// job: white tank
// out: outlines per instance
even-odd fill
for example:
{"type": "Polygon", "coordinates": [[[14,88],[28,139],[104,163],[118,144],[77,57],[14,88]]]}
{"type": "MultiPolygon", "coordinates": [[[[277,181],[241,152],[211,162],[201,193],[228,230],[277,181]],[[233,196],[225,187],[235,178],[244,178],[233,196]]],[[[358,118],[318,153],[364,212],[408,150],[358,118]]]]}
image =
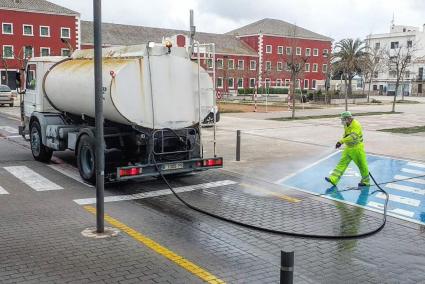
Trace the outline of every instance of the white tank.
{"type": "MultiPolygon", "coordinates": [[[[103,50],[103,79],[104,101],[104,117],[108,120],[124,124],[136,125],[149,128],[168,128],[177,129],[193,125],[206,116],[213,105],[213,92],[204,91],[212,88],[212,81],[207,73],[201,67],[201,114],[199,110],[198,77],[198,64],[189,60],[185,48],[171,48],[171,54],[164,46],[149,47],[149,56],[146,45],[138,46],[107,48],[103,50]]],[[[52,67],[45,77],[43,88],[46,96],[50,102],[57,110],[77,115],[95,116],[95,108],[93,50],[76,51],[70,59],[62,61],[52,67]]]]}

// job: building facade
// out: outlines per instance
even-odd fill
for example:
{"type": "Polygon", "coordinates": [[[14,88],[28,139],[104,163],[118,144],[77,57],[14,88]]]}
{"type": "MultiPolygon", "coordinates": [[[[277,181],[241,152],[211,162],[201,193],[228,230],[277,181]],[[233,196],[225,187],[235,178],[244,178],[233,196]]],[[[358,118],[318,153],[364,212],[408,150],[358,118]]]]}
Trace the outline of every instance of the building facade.
{"type": "MultiPolygon", "coordinates": [[[[404,93],[404,95],[425,96],[424,87],[425,79],[424,75],[425,63],[425,25],[421,28],[408,26],[396,25],[392,24],[389,33],[377,34],[369,35],[366,39],[366,43],[371,49],[380,50],[384,54],[388,54],[394,56],[396,52],[400,49],[402,54],[407,52],[407,48],[412,51],[411,61],[404,73],[401,80],[397,95],[404,93]]],[[[376,93],[383,95],[395,95],[396,76],[395,72],[390,69],[387,63],[383,62],[377,72],[375,72],[371,81],[371,89],[376,93]]]]}
{"type": "Polygon", "coordinates": [[[258,78],[260,86],[268,85],[274,87],[289,86],[291,79],[291,74],[288,70],[288,64],[294,61],[294,56],[302,59],[304,66],[303,70],[297,77],[298,82],[296,87],[303,89],[317,89],[324,84],[328,66],[328,55],[331,51],[332,43],[332,39],[286,22],[279,20],[266,18],[227,33],[233,35],[246,43],[258,53],[258,78]]]}
{"type": "Polygon", "coordinates": [[[1,84],[8,84],[12,89],[16,88],[15,76],[16,70],[21,69],[26,58],[37,56],[62,55],[67,55],[73,50],[80,48],[79,26],[80,24],[79,13],[43,0],[0,0],[0,60],[1,84]]]}

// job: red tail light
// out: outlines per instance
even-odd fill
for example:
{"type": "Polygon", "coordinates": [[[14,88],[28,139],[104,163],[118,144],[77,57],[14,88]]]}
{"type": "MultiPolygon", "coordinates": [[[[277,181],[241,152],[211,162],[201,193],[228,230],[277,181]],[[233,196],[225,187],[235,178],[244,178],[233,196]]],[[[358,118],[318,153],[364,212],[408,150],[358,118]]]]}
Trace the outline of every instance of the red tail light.
{"type": "Polygon", "coordinates": [[[127,169],[121,169],[119,170],[119,174],[121,177],[126,176],[133,176],[140,175],[142,172],[142,168],[131,168],[127,169]]]}
{"type": "Polygon", "coordinates": [[[221,166],[223,165],[223,161],[222,158],[218,158],[220,159],[211,159],[203,160],[203,167],[208,167],[221,166]]]}

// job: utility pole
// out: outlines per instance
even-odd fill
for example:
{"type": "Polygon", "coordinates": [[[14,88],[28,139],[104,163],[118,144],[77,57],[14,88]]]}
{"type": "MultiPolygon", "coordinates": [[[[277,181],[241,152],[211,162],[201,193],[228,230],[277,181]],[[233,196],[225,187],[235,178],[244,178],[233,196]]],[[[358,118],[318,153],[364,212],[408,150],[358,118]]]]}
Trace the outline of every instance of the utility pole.
{"type": "Polygon", "coordinates": [[[96,181],[96,225],[97,233],[104,233],[104,165],[105,161],[104,156],[104,133],[103,128],[104,124],[103,107],[102,64],[102,29],[101,25],[102,21],[101,16],[101,0],[93,0],[94,23],[94,69],[95,91],[95,159],[96,181]]]}

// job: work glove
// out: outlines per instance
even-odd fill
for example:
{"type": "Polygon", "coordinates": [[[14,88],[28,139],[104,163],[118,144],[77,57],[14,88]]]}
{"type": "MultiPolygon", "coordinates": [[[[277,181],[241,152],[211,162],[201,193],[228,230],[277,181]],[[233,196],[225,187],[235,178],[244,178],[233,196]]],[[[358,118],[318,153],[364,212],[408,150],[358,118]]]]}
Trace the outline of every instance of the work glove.
{"type": "Polygon", "coordinates": [[[335,148],[337,149],[341,147],[343,145],[338,141],[336,144],[335,148]]]}

